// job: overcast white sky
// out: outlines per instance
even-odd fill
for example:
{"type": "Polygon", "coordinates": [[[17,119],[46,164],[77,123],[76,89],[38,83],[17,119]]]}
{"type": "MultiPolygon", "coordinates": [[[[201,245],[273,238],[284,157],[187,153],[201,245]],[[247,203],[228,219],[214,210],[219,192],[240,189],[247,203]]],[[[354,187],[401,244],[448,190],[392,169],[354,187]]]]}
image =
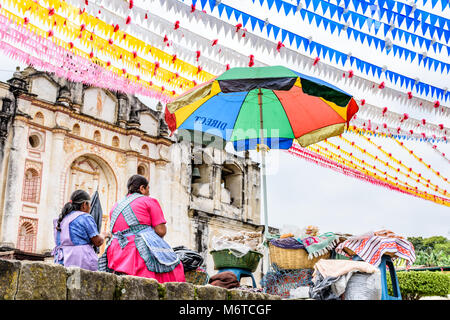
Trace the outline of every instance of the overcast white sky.
{"type": "MultiPolygon", "coordinates": [[[[301,228],[308,225],[317,225],[322,233],[330,231],[358,234],[385,228],[405,236],[427,236],[440,235],[450,238],[450,208],[419,198],[393,191],[361,181],[315,165],[278,150],[271,150],[267,159],[268,169],[267,183],[268,193],[269,225],[280,228],[287,223],[301,228]]],[[[422,68],[412,68],[410,64],[403,62],[398,59],[394,60],[362,47],[356,46],[343,39],[336,39],[296,20],[299,25],[296,29],[299,34],[305,37],[313,34],[314,40],[325,43],[344,52],[350,47],[353,54],[379,65],[387,65],[395,68],[397,72],[404,73],[413,78],[419,75],[424,81],[440,87],[450,87],[450,76],[438,77],[422,68]]],[[[448,162],[422,142],[405,141],[405,145],[429,163],[446,177],[450,179],[450,167],[448,162]]],[[[411,166],[418,172],[425,173],[438,185],[450,190],[449,185],[427,171],[423,166],[385,139],[380,139],[376,142],[389,150],[400,160],[411,166]]],[[[243,46],[228,39],[230,47],[240,50],[247,55],[252,51],[256,58],[267,64],[282,64],[280,60],[258,53],[256,49],[243,46]]],[[[0,53],[0,80],[5,81],[11,77],[16,65],[21,65],[0,53]]],[[[253,15],[263,19],[266,15],[271,17],[271,23],[288,26],[294,20],[281,19],[272,11],[262,8],[257,10],[252,10],[253,15]]],[[[192,28],[207,37],[217,38],[217,35],[208,35],[208,31],[195,26],[195,21],[189,21],[176,17],[185,28],[192,24],[192,28]]],[[[244,10],[250,1],[227,0],[223,2],[244,10]]],[[[436,123],[443,123],[448,126],[450,121],[430,114],[426,117],[436,123]]],[[[438,143],[439,150],[450,156],[450,144],[438,143]]],[[[153,108],[156,102],[149,99],[141,98],[153,108]]],[[[395,106],[398,112],[405,112],[401,106],[395,106]]],[[[408,111],[409,115],[414,117],[414,111],[408,111]]],[[[350,139],[357,140],[353,135],[348,135],[350,139]]],[[[157,8],[152,8],[154,13],[158,13],[157,8]]],[[[423,115],[417,114],[418,120],[423,115]]]]}

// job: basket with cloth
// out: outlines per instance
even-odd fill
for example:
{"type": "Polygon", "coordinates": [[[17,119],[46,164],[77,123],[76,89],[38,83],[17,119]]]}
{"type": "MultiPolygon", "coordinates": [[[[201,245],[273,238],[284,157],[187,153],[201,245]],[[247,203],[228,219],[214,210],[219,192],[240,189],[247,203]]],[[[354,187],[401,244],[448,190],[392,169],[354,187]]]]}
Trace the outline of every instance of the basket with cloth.
{"type": "Polygon", "coordinates": [[[270,258],[273,264],[282,269],[309,269],[313,268],[315,263],[321,259],[326,259],[330,257],[330,252],[339,242],[339,237],[332,232],[328,232],[318,236],[305,236],[302,238],[286,237],[280,236],[280,238],[270,240],[269,247],[270,258]]]}

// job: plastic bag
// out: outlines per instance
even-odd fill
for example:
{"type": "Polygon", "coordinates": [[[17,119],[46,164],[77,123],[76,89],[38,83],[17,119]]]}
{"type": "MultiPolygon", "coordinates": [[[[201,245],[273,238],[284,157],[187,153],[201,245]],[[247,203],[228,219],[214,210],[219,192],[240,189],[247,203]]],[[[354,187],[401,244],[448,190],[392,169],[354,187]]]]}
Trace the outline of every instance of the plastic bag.
{"type": "Polygon", "coordinates": [[[378,269],[374,274],[355,272],[349,280],[347,284],[346,289],[344,294],[345,300],[381,300],[381,273],[378,269]]]}
{"type": "Polygon", "coordinates": [[[174,248],[173,249],[176,254],[177,254],[181,261],[183,265],[184,271],[188,271],[195,270],[202,265],[204,260],[202,256],[198,253],[185,247],[186,246],[179,246],[174,248]]]}
{"type": "Polygon", "coordinates": [[[221,250],[228,249],[238,258],[242,257],[250,251],[263,252],[263,247],[261,243],[262,238],[262,234],[258,232],[245,232],[235,233],[230,232],[221,234],[212,238],[212,249],[217,251],[221,250]]]}

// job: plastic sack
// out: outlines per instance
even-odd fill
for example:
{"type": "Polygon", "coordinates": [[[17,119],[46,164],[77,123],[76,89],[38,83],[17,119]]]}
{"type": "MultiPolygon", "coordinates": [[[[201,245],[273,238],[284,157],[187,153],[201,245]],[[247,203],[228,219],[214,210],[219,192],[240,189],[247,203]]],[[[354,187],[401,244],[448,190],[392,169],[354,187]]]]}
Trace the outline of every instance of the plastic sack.
{"type": "Polygon", "coordinates": [[[173,248],[173,249],[176,254],[177,254],[181,261],[185,272],[188,271],[195,270],[202,265],[204,260],[202,256],[198,253],[185,247],[186,246],[180,246],[173,248]]]}
{"type": "Polygon", "coordinates": [[[292,299],[301,299],[310,298],[309,292],[310,288],[309,286],[301,286],[290,290],[289,293],[289,297],[292,299]]]}
{"type": "Polygon", "coordinates": [[[345,300],[381,300],[381,273],[378,269],[376,272],[372,274],[356,272],[352,276],[348,281],[344,295],[345,300]]]}

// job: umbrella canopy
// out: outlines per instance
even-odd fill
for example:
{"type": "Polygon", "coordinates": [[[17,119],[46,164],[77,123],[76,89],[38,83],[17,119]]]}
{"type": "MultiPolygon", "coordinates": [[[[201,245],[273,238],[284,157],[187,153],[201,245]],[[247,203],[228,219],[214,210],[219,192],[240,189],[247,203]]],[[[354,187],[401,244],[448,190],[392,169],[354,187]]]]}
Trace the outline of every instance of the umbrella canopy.
{"type": "Polygon", "coordinates": [[[352,96],[337,88],[320,80],[302,75],[282,66],[271,66],[267,67],[233,68],[215,78],[188,91],[166,106],[165,118],[171,132],[178,130],[179,134],[191,142],[212,145],[204,140],[220,140],[214,146],[225,147],[226,141],[231,141],[236,151],[248,150],[262,146],[262,176],[265,228],[265,236],[268,237],[268,224],[265,155],[266,147],[274,149],[289,149],[295,139],[304,147],[342,133],[345,127],[358,110],[358,106],[352,96]],[[199,131],[202,135],[197,139],[199,131]]]}
{"type": "Polygon", "coordinates": [[[294,138],[304,147],[329,137],[341,134],[345,126],[359,109],[352,96],[337,88],[318,79],[302,75],[282,66],[271,66],[267,67],[237,68],[230,69],[221,75],[188,91],[167,105],[166,120],[171,131],[177,130],[183,136],[183,131],[192,132],[203,132],[203,140],[213,137],[223,142],[223,147],[227,141],[232,142],[236,151],[252,149],[263,142],[270,148],[281,149],[290,149],[294,138]]]}

